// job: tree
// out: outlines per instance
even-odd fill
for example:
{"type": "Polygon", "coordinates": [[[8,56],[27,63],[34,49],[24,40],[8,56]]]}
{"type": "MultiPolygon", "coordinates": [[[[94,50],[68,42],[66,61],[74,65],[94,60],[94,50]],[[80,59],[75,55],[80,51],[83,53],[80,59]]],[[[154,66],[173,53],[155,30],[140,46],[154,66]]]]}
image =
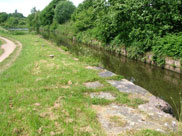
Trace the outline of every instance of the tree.
{"type": "Polygon", "coordinates": [[[94,27],[95,25],[96,18],[97,14],[95,11],[95,7],[94,9],[95,4],[93,0],[86,0],[81,4],[80,4],[73,14],[72,17],[72,19],[77,30],[78,31],[87,31],[85,30],[90,29],[94,27]]]}
{"type": "Polygon", "coordinates": [[[8,18],[8,14],[4,12],[3,12],[1,13],[0,14],[0,24],[5,22],[8,18]]]}
{"type": "Polygon", "coordinates": [[[9,17],[11,18],[8,18],[6,25],[6,27],[11,28],[12,27],[16,27],[19,23],[19,22],[18,18],[14,17],[9,17]]]}
{"type": "Polygon", "coordinates": [[[54,12],[56,7],[60,1],[66,1],[64,0],[53,0],[41,13],[40,18],[41,24],[42,26],[51,25],[53,23],[54,19],[55,12],[54,12]]]}
{"type": "Polygon", "coordinates": [[[33,14],[37,12],[36,7],[33,7],[31,10],[31,14],[33,14]]]}
{"type": "Polygon", "coordinates": [[[17,8],[13,14],[9,14],[9,16],[19,18],[24,18],[24,17],[22,13],[18,13],[17,8]]]}
{"type": "Polygon", "coordinates": [[[37,11],[35,7],[33,9],[32,7],[31,13],[33,13],[28,16],[28,23],[30,32],[31,30],[35,30],[38,34],[39,33],[39,29],[41,24],[40,19],[40,11],[37,11]]]}
{"type": "Polygon", "coordinates": [[[61,24],[64,23],[71,18],[71,16],[75,9],[75,7],[72,2],[68,1],[61,1],[57,6],[55,10],[55,18],[57,22],[61,24]]]}
{"type": "Polygon", "coordinates": [[[18,27],[26,27],[26,18],[22,15],[24,14],[18,13],[18,12],[16,9],[14,13],[12,13],[8,14],[4,12],[0,13],[0,25],[3,27],[13,28],[18,27]]]}

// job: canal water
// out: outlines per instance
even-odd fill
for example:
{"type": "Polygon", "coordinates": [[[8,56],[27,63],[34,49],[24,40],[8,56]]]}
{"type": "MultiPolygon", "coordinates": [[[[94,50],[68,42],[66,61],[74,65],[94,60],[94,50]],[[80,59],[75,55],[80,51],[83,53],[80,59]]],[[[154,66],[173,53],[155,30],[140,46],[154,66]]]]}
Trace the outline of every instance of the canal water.
{"type": "Polygon", "coordinates": [[[51,38],[52,40],[56,41],[58,45],[62,45],[67,47],[71,53],[73,53],[77,55],[78,56],[89,56],[94,58],[101,63],[104,68],[124,77],[129,80],[138,85],[144,88],[154,95],[161,98],[162,99],[169,103],[173,108],[176,117],[179,118],[179,114],[177,114],[180,110],[182,113],[182,75],[174,72],[162,69],[158,67],[143,63],[142,62],[129,59],[123,56],[119,56],[112,53],[106,51],[93,48],[79,43],[75,43],[71,41],[60,35],[52,35],[51,38]]]}

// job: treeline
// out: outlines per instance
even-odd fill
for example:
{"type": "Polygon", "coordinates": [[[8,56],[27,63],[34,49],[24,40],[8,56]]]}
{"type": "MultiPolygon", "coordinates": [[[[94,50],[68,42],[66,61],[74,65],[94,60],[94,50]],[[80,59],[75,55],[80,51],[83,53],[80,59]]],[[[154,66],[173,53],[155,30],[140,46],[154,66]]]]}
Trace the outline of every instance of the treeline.
{"type": "Polygon", "coordinates": [[[18,12],[16,9],[14,13],[7,14],[6,12],[1,12],[0,15],[0,26],[7,28],[22,28],[26,27],[26,19],[23,15],[22,13],[18,13],[18,12]]]}
{"type": "Polygon", "coordinates": [[[39,29],[54,30],[57,28],[58,24],[62,24],[69,20],[76,7],[74,6],[72,2],[65,0],[52,0],[52,2],[42,11],[41,12],[36,10],[36,8],[33,8],[30,15],[28,17],[28,22],[30,30],[36,30],[38,32],[41,30],[39,29]]]}
{"type": "Polygon", "coordinates": [[[86,0],[82,3],[75,9],[72,3],[66,0],[53,0],[44,10],[40,12],[32,13],[29,18],[33,17],[36,22],[31,22],[29,23],[33,30],[39,31],[40,29],[49,30],[54,30],[67,32],[72,31],[71,33],[76,36],[78,40],[86,42],[93,40],[100,41],[103,45],[108,47],[112,49],[118,49],[122,47],[126,48],[131,58],[138,58],[143,56],[147,52],[153,52],[154,56],[153,60],[154,59],[157,63],[163,65],[165,56],[180,58],[182,58],[182,38],[181,34],[182,30],[182,0],[86,0]],[[64,29],[64,27],[67,28],[69,27],[69,29],[64,29]],[[69,23],[63,24],[68,21],[69,23]]]}

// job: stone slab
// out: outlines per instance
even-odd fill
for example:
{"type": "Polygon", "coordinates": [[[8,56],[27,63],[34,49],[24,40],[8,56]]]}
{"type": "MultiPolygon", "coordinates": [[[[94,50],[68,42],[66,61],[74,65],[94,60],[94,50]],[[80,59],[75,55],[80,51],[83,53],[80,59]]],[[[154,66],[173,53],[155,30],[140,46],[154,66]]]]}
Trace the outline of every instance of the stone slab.
{"type": "Polygon", "coordinates": [[[99,76],[103,78],[112,77],[117,75],[112,72],[106,70],[106,71],[99,73],[99,76]]]}
{"type": "Polygon", "coordinates": [[[114,100],[115,98],[111,93],[105,92],[100,92],[96,93],[91,93],[90,96],[92,98],[105,99],[110,100],[114,100]]]}
{"type": "Polygon", "coordinates": [[[90,82],[84,83],[85,86],[90,89],[95,89],[100,87],[104,87],[102,86],[104,85],[97,81],[95,82],[90,82]]]}
{"type": "Polygon", "coordinates": [[[93,106],[93,109],[97,112],[97,116],[99,121],[101,124],[101,125],[108,135],[115,135],[122,134],[123,132],[135,130],[134,131],[138,130],[149,129],[150,129],[166,133],[174,130],[174,125],[175,124],[173,120],[170,120],[166,123],[167,118],[164,117],[165,121],[163,123],[161,120],[157,120],[149,119],[147,114],[143,113],[142,113],[136,109],[131,108],[126,106],[121,106],[114,104],[110,104],[112,105],[104,106],[93,106]],[[116,118],[115,122],[114,120],[113,122],[112,118],[116,118]],[[121,123],[118,123],[118,120],[121,120],[121,123]]]}
{"type": "Polygon", "coordinates": [[[143,94],[143,95],[147,93],[148,92],[144,89],[136,85],[131,82],[130,82],[127,80],[124,79],[119,81],[113,80],[107,80],[108,84],[109,83],[113,86],[117,88],[120,92],[129,93],[136,93],[143,94]]]}
{"type": "Polygon", "coordinates": [[[94,70],[103,70],[103,68],[94,66],[88,66],[85,68],[89,69],[94,70]]]}

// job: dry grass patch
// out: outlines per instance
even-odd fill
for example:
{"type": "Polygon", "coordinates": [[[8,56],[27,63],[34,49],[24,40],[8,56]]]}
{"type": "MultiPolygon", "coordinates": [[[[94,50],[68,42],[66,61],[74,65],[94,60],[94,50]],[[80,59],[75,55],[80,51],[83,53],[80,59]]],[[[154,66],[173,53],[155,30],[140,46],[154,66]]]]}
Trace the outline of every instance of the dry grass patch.
{"type": "Polygon", "coordinates": [[[114,127],[125,127],[127,125],[127,121],[120,116],[112,116],[110,117],[109,117],[111,122],[113,123],[114,127]]]}

